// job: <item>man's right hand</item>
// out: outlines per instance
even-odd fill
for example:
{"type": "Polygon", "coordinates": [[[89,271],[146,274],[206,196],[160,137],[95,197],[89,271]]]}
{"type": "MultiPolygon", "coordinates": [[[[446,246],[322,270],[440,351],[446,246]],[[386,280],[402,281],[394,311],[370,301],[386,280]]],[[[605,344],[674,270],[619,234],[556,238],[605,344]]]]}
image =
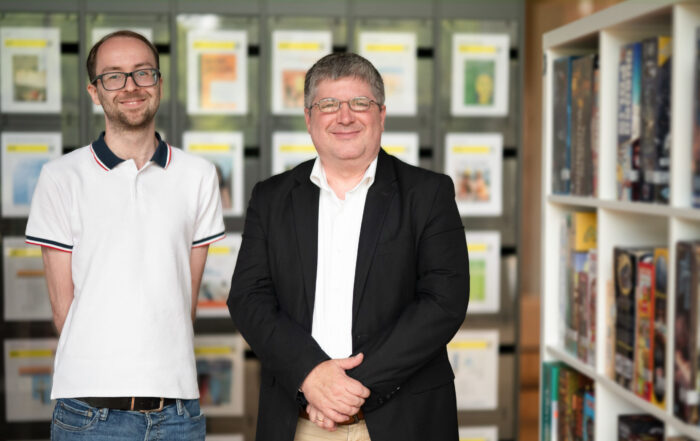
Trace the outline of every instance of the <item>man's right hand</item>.
{"type": "Polygon", "coordinates": [[[363,384],[347,375],[345,371],[360,365],[363,360],[363,354],[361,353],[349,358],[328,360],[319,364],[311,371],[302,384],[301,389],[307,401],[328,418],[336,422],[342,422],[358,412],[371,392],[363,384]]]}

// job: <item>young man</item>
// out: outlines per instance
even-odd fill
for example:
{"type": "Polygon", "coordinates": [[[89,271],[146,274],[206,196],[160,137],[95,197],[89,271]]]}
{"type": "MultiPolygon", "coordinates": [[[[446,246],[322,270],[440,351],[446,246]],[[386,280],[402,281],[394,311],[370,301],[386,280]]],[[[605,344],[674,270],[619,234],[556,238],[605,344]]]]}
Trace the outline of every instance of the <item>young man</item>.
{"type": "Polygon", "coordinates": [[[235,324],[263,363],[257,435],[259,441],[357,440],[388,441],[457,441],[457,414],[453,375],[445,347],[464,320],[469,296],[468,258],[464,231],[455,202],[454,187],[449,177],[407,165],[379,148],[386,114],[382,77],[366,59],[354,54],[332,54],[321,59],[307,72],[305,84],[305,119],[319,157],[256,185],[249,204],[241,248],[234,273],[228,305],[235,324]]]}
{"type": "Polygon", "coordinates": [[[103,105],[106,129],[97,140],[44,166],[35,191],[26,231],[26,242],[41,245],[55,324],[60,336],[54,368],[52,398],[57,400],[50,433],[53,440],[149,439],[149,434],[159,434],[159,439],[191,441],[205,439],[205,422],[199,407],[193,344],[193,325],[197,296],[209,244],[225,236],[216,173],[213,164],[169,146],[155,131],[154,117],[158,109],[162,88],[157,50],[147,39],[130,31],[116,31],[97,42],[88,55],[87,66],[90,82],[87,89],[94,103],[103,105]]]}

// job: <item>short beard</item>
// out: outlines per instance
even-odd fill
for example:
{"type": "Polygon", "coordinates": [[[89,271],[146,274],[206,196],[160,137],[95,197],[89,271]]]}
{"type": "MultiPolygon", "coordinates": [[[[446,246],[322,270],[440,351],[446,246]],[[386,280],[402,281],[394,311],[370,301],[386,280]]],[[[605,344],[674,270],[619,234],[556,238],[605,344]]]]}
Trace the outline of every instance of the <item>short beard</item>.
{"type": "Polygon", "coordinates": [[[103,110],[106,117],[109,121],[114,129],[123,132],[135,130],[142,130],[149,127],[152,123],[154,119],[158,109],[160,101],[160,94],[157,90],[152,96],[155,100],[153,107],[147,107],[137,121],[130,120],[126,113],[121,111],[117,110],[117,105],[112,102],[113,106],[106,107],[103,100],[108,99],[100,95],[99,97],[102,104],[103,110]]]}

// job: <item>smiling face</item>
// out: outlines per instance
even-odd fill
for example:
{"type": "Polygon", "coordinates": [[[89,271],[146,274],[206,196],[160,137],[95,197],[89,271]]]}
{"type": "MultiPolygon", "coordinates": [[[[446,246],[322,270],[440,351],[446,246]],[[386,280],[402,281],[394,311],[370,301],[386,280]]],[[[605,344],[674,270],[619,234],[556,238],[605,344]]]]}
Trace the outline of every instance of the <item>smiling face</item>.
{"type": "MultiPolygon", "coordinates": [[[[116,91],[106,91],[99,80],[88,85],[87,89],[94,103],[102,106],[104,110],[107,131],[116,130],[133,130],[154,129],[154,118],[159,105],[162,88],[162,78],[156,85],[149,87],[140,87],[135,84],[132,77],[128,77],[124,88],[116,91]]],[[[114,37],[104,42],[100,47],[97,54],[95,69],[96,76],[108,72],[131,72],[140,69],[157,67],[155,58],[149,48],[142,42],[134,38],[124,37],[114,37]]]]}
{"type": "MultiPolygon", "coordinates": [[[[369,110],[365,112],[355,112],[350,109],[347,103],[342,103],[340,109],[334,113],[322,113],[317,106],[305,110],[305,118],[307,127],[320,158],[323,164],[337,168],[342,167],[346,164],[354,166],[366,167],[372,162],[379,152],[382,133],[384,129],[385,107],[372,103],[369,110]]],[[[362,96],[375,100],[370,87],[365,81],[352,77],[346,77],[335,80],[324,80],[318,83],[316,90],[316,94],[312,99],[312,104],[323,98],[334,98],[343,101],[362,96]]]]}

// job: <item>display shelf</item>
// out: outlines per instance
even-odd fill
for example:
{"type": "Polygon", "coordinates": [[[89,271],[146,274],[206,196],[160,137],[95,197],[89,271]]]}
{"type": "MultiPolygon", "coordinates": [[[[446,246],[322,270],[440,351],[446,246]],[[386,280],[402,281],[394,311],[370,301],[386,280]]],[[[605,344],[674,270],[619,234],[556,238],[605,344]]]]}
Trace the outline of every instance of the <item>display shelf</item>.
{"type": "Polygon", "coordinates": [[[616,383],[606,375],[608,359],[605,336],[607,323],[606,297],[612,294],[613,268],[613,249],[617,246],[667,246],[669,250],[667,314],[667,324],[675,323],[675,245],[679,240],[700,240],[700,209],[692,208],[690,201],[692,125],[695,60],[696,28],[700,27],[700,1],[661,0],[652,2],[626,1],[547,33],[543,38],[543,51],[545,55],[545,73],[543,77],[543,135],[542,162],[543,166],[542,191],[543,198],[542,309],[541,332],[543,342],[542,361],[561,361],[595,381],[596,415],[595,440],[617,440],[617,419],[619,415],[629,413],[649,413],[666,422],[666,435],[683,435],[700,440],[700,428],[689,425],[672,415],[674,326],[669,326],[666,347],[666,408],[662,409],[648,402],[616,383]],[[616,184],[618,67],[621,46],[649,37],[663,34],[672,36],[671,121],[671,158],[670,201],[668,205],[617,200],[616,184]],[[586,197],[552,194],[553,109],[552,103],[553,83],[552,76],[554,60],[562,56],[598,52],[599,70],[598,196],[586,197]],[[560,310],[559,266],[562,252],[560,239],[561,223],[567,213],[572,211],[595,211],[597,215],[597,246],[596,363],[595,367],[582,362],[563,349],[560,310]]]}

